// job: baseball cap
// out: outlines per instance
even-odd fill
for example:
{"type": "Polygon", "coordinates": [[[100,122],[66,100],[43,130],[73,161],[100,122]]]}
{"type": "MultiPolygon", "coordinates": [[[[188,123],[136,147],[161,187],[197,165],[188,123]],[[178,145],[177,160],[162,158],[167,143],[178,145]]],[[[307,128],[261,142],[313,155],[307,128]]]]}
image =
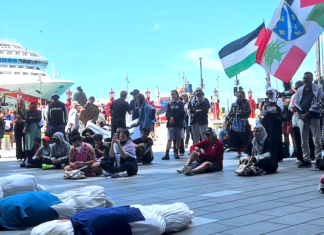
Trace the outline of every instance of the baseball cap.
{"type": "Polygon", "coordinates": [[[89,99],[90,100],[91,99],[95,101],[95,97],[94,96],[90,96],[89,99]]]}
{"type": "Polygon", "coordinates": [[[132,95],[136,95],[140,93],[138,89],[134,89],[130,94],[132,95]]]}
{"type": "Polygon", "coordinates": [[[42,140],[44,140],[48,142],[50,142],[50,138],[47,136],[43,137],[42,140]]]}
{"type": "Polygon", "coordinates": [[[57,99],[61,97],[55,92],[52,94],[52,99],[54,98],[58,98],[57,99]]]}
{"type": "Polygon", "coordinates": [[[215,129],[210,127],[206,129],[205,134],[207,134],[216,133],[215,129]]]}
{"type": "Polygon", "coordinates": [[[200,91],[195,95],[199,97],[204,96],[204,93],[201,91],[200,91]]]}

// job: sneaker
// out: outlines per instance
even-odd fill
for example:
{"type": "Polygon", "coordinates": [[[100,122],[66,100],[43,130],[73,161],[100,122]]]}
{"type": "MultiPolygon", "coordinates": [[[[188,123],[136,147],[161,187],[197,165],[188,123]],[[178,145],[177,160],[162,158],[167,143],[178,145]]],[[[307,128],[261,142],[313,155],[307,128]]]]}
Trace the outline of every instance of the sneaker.
{"type": "Polygon", "coordinates": [[[297,159],[296,162],[296,164],[301,164],[301,161],[297,159]]]}
{"type": "Polygon", "coordinates": [[[318,169],[321,163],[321,159],[317,159],[315,164],[314,168],[318,169]]]}
{"type": "Polygon", "coordinates": [[[52,165],[50,165],[42,164],[42,168],[43,170],[47,170],[52,168],[52,165]]]}
{"type": "Polygon", "coordinates": [[[109,172],[102,170],[104,178],[105,177],[112,176],[113,174],[109,172]]]}
{"type": "Polygon", "coordinates": [[[178,169],[177,170],[178,173],[184,173],[184,171],[187,167],[185,164],[182,168],[178,169]]]}
{"type": "Polygon", "coordinates": [[[163,160],[170,160],[170,159],[169,155],[165,155],[162,159],[163,160]]]}
{"type": "Polygon", "coordinates": [[[292,155],[291,154],[290,158],[297,158],[297,151],[294,151],[292,155]]]}
{"type": "Polygon", "coordinates": [[[110,178],[114,178],[127,177],[128,176],[127,172],[118,172],[120,173],[116,173],[111,176],[110,177],[110,178]]]}
{"type": "Polygon", "coordinates": [[[180,159],[179,155],[178,154],[174,154],[174,158],[176,159],[180,159]]]}
{"type": "Polygon", "coordinates": [[[185,146],[186,150],[188,147],[187,143],[185,146]]]}
{"type": "Polygon", "coordinates": [[[184,169],[184,174],[188,176],[192,176],[194,174],[193,170],[191,166],[187,166],[185,170],[184,169]]]}
{"type": "Polygon", "coordinates": [[[61,169],[64,169],[66,166],[66,164],[64,163],[62,164],[61,165],[61,169]]]}
{"type": "Polygon", "coordinates": [[[184,156],[184,153],[180,153],[180,156],[184,156]]]}
{"type": "Polygon", "coordinates": [[[312,160],[311,162],[312,164],[316,164],[316,160],[312,160]]]}
{"type": "Polygon", "coordinates": [[[309,161],[302,161],[301,164],[298,165],[298,168],[303,168],[312,167],[312,163],[309,161]]]}
{"type": "Polygon", "coordinates": [[[25,163],[21,163],[20,166],[21,167],[23,168],[27,166],[26,165],[25,163]]]}

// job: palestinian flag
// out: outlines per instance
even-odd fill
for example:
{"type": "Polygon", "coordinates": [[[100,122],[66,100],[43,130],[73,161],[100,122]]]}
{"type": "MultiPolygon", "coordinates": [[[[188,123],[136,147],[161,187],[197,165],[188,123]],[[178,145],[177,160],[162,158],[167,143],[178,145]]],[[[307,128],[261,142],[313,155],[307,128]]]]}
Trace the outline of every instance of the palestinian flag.
{"type": "Polygon", "coordinates": [[[263,68],[279,79],[287,83],[291,80],[315,42],[322,33],[324,28],[324,0],[282,0],[279,6],[275,12],[257,52],[257,56],[256,63],[260,64],[263,68]]]}
{"type": "Polygon", "coordinates": [[[265,33],[265,27],[264,22],[255,30],[249,34],[229,44],[220,50],[219,55],[225,72],[229,78],[233,77],[239,73],[247,69],[255,64],[256,54],[258,47],[262,40],[263,36],[265,33]]]}

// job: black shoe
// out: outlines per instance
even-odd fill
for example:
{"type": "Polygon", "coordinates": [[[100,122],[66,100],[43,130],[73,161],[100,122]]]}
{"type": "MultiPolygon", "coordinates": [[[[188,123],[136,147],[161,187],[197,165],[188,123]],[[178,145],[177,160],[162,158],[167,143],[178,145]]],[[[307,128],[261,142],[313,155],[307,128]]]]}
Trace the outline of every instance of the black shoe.
{"type": "Polygon", "coordinates": [[[174,155],[175,160],[176,159],[180,159],[179,155],[176,153],[174,155]]]}
{"type": "Polygon", "coordinates": [[[188,147],[187,143],[185,146],[186,150],[188,147]]]}
{"type": "Polygon", "coordinates": [[[142,163],[141,159],[137,158],[136,159],[137,164],[141,164],[142,163]]]}
{"type": "Polygon", "coordinates": [[[290,158],[297,158],[297,151],[294,151],[292,155],[291,154],[290,158]]]}
{"type": "Polygon", "coordinates": [[[317,159],[314,167],[317,169],[318,169],[321,163],[321,159],[317,159]]]}
{"type": "Polygon", "coordinates": [[[170,159],[169,155],[165,155],[162,159],[163,160],[170,160],[170,159]]]}
{"type": "Polygon", "coordinates": [[[302,161],[302,163],[298,165],[298,168],[305,168],[312,167],[312,165],[310,161],[302,161]]]}
{"type": "Polygon", "coordinates": [[[23,168],[27,166],[26,165],[25,163],[21,163],[20,166],[21,167],[23,168]]]}

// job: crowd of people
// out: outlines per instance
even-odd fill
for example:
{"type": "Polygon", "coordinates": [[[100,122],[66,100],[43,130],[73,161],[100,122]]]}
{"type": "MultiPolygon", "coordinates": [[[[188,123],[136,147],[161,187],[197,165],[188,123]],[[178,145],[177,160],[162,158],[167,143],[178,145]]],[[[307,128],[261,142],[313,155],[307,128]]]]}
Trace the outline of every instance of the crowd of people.
{"type": "MultiPolygon", "coordinates": [[[[165,154],[162,160],[170,160],[170,152],[172,145],[174,158],[178,159],[185,153],[185,149],[189,149],[189,156],[186,164],[176,172],[192,175],[207,172],[215,172],[223,170],[223,158],[225,149],[232,149],[237,150],[240,164],[252,164],[260,169],[263,175],[276,172],[278,168],[278,163],[287,157],[297,157],[300,168],[313,166],[311,160],[315,160],[315,168],[321,168],[322,160],[322,121],[321,110],[324,98],[322,89],[314,83],[312,73],[306,72],[303,81],[297,81],[293,90],[291,83],[284,83],[285,91],[281,93],[273,88],[268,88],[266,92],[267,98],[259,105],[260,109],[257,124],[252,130],[248,119],[251,113],[251,109],[243,91],[237,92],[237,99],[232,105],[223,127],[218,136],[214,128],[208,127],[208,113],[211,106],[202,89],[198,87],[190,99],[186,93],[180,97],[177,90],[171,90],[171,99],[166,108],[167,141],[165,154]],[[295,150],[291,156],[289,152],[290,136],[295,150]],[[194,143],[189,147],[190,137],[194,143]]],[[[95,134],[93,130],[88,128],[80,131],[81,122],[78,116],[87,109],[89,104],[94,105],[95,97],[91,96],[84,102],[85,95],[80,87],[76,96],[83,99],[73,101],[69,113],[65,104],[59,101],[59,95],[54,93],[51,100],[48,100],[44,114],[38,109],[36,101],[31,101],[28,110],[23,99],[19,100],[12,116],[7,109],[0,117],[0,139],[7,132],[10,136],[11,145],[13,148],[13,131],[16,144],[16,158],[23,161],[20,167],[50,169],[63,169],[67,171],[80,170],[84,172],[86,176],[97,176],[103,174],[112,178],[136,175],[138,171],[138,164],[149,164],[155,159],[152,148],[155,138],[154,134],[155,110],[146,100],[144,96],[136,89],[131,92],[133,99],[128,104],[126,91],[121,91],[118,99],[114,100],[110,107],[109,112],[111,119],[111,138],[105,138],[100,134],[95,134]],[[129,129],[133,127],[139,127],[141,138],[131,139],[129,129]],[[132,116],[133,123],[130,127],[126,126],[126,113],[132,116]],[[41,129],[44,125],[45,137],[41,138],[41,129]]],[[[108,125],[105,110],[101,109],[98,114],[89,121],[103,128],[108,125]]]]}

